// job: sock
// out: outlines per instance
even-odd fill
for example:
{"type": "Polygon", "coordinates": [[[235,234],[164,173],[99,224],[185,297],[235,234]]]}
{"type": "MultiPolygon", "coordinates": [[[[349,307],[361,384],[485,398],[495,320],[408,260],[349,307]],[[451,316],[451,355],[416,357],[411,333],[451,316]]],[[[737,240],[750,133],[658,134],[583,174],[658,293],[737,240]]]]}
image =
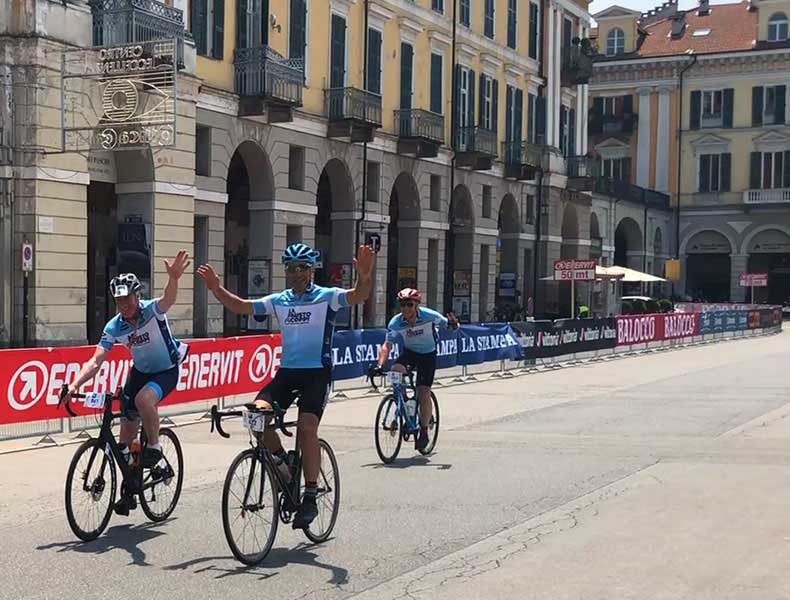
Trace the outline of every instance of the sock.
{"type": "Polygon", "coordinates": [[[156,443],[158,444],[149,444],[149,446],[148,447],[152,449],[157,450],[160,452],[162,451],[162,448],[160,443],[156,443]]]}
{"type": "Polygon", "coordinates": [[[310,483],[306,483],[304,492],[305,496],[310,495],[314,496],[314,498],[317,494],[317,484],[316,482],[312,482],[310,483]]]}

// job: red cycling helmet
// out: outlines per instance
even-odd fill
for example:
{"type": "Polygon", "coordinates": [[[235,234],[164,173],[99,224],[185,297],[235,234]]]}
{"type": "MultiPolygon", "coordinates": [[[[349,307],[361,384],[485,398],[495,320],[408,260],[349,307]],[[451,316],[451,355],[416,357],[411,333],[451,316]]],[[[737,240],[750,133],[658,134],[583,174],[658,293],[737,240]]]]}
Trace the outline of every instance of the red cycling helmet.
{"type": "Polygon", "coordinates": [[[420,303],[422,299],[421,294],[418,289],[412,288],[403,288],[397,295],[397,299],[400,301],[407,300],[411,300],[420,303]]]}

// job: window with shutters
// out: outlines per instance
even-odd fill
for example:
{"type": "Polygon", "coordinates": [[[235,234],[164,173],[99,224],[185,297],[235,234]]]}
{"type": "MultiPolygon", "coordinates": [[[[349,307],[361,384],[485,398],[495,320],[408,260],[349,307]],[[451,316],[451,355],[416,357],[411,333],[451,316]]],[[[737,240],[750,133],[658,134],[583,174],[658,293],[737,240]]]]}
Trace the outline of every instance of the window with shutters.
{"type": "Polygon", "coordinates": [[[289,58],[294,59],[302,59],[302,69],[306,79],[307,67],[307,54],[306,50],[307,40],[307,0],[290,0],[289,47],[289,58]]]}
{"type": "Polygon", "coordinates": [[[759,175],[760,189],[764,189],[785,188],[790,175],[790,165],[786,164],[790,152],[780,152],[769,152],[761,153],[759,163],[760,173],[759,175]]]}
{"type": "Polygon", "coordinates": [[[489,38],[493,39],[495,34],[494,30],[495,16],[495,0],[484,0],[484,35],[489,38]]]}
{"type": "Polygon", "coordinates": [[[728,191],[730,187],[730,153],[723,153],[721,154],[700,154],[699,161],[698,192],[709,192],[728,191]]]}
{"type": "Polygon", "coordinates": [[[413,75],[413,48],[411,44],[401,42],[401,62],[400,85],[400,108],[403,110],[412,109],[413,75]]]}
{"type": "Polygon", "coordinates": [[[432,0],[432,9],[437,12],[439,13],[443,13],[444,11],[444,0],[432,0]]]}
{"type": "Polygon", "coordinates": [[[470,70],[462,66],[459,70],[459,75],[458,88],[459,100],[458,104],[459,112],[458,127],[469,127],[471,124],[471,110],[473,106],[474,99],[472,97],[471,82],[472,76],[470,70]]]}
{"type": "Polygon", "coordinates": [[[469,27],[471,20],[471,11],[470,6],[471,0],[460,0],[460,24],[469,27]]]}
{"type": "Polygon", "coordinates": [[[778,114],[778,108],[780,101],[783,106],[785,99],[785,85],[780,86],[768,86],[764,87],[763,98],[763,124],[767,125],[770,124],[784,123],[784,114],[778,114]]]}
{"type": "Polygon", "coordinates": [[[614,180],[626,180],[631,176],[627,172],[627,158],[618,158],[614,159],[603,159],[601,165],[601,173],[602,177],[614,180]]]}
{"type": "Polygon", "coordinates": [[[722,123],[722,90],[714,91],[703,91],[701,97],[701,127],[721,127],[722,123]]]}
{"type": "Polygon", "coordinates": [[[340,88],[345,87],[346,73],[346,19],[340,15],[332,13],[331,18],[330,57],[330,88],[340,88]]]}
{"type": "Polygon", "coordinates": [[[517,46],[517,0],[508,0],[507,38],[507,46],[515,50],[517,46]]]}
{"type": "Polygon", "coordinates": [[[437,114],[443,114],[443,56],[440,54],[431,53],[431,60],[430,87],[430,111],[437,114]]]}
{"type": "Polygon", "coordinates": [[[527,99],[527,142],[534,144],[536,143],[536,95],[529,93],[527,99]]]}
{"type": "Polygon", "coordinates": [[[196,52],[203,56],[218,59],[224,58],[224,0],[194,0],[191,5],[191,31],[195,40],[196,52]]]}
{"type": "Polygon", "coordinates": [[[377,94],[381,94],[382,51],[381,53],[382,43],[382,32],[373,28],[369,28],[368,33],[368,67],[366,87],[367,91],[377,94]]]}
{"type": "Polygon", "coordinates": [[[614,116],[618,114],[617,105],[617,101],[619,97],[602,97],[603,116],[614,116]]]}
{"type": "Polygon", "coordinates": [[[494,79],[488,76],[482,74],[481,79],[481,94],[482,104],[480,108],[481,114],[481,118],[480,125],[485,129],[490,130],[494,130],[494,79]]]}
{"type": "Polygon", "coordinates": [[[508,85],[506,87],[506,95],[505,116],[506,120],[505,137],[505,142],[518,141],[518,139],[515,135],[515,123],[516,119],[515,112],[515,87],[508,85]]]}
{"type": "Polygon", "coordinates": [[[539,5],[533,2],[530,2],[529,7],[530,7],[529,22],[529,57],[533,59],[538,59],[539,21],[539,5]]]}

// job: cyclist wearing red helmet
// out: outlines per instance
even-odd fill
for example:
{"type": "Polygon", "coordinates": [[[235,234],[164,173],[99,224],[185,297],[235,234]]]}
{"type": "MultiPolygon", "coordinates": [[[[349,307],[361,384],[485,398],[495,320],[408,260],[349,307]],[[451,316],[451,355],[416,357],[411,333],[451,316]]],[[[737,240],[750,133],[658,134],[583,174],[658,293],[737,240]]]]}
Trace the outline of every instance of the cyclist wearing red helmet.
{"type": "Polygon", "coordinates": [[[455,329],[459,323],[453,316],[449,319],[434,310],[418,306],[422,299],[419,289],[405,288],[397,294],[401,312],[390,321],[386,339],[379,352],[378,365],[372,370],[380,374],[394,343],[400,336],[402,340],[403,348],[392,368],[393,371],[405,372],[407,367],[416,368],[417,374],[416,381],[420,407],[420,432],[417,442],[417,449],[424,449],[428,443],[428,428],[432,415],[432,405],[430,391],[435,375],[437,355],[437,326],[455,329]]]}

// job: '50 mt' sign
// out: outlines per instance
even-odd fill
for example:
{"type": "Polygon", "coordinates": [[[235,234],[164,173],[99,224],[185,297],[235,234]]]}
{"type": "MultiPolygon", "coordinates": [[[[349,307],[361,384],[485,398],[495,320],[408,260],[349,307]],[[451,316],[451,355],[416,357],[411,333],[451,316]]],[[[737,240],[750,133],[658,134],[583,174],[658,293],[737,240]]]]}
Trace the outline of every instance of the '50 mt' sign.
{"type": "Polygon", "coordinates": [[[595,280],[596,276],[596,260],[561,259],[554,261],[554,280],[563,281],[580,281],[595,280]]]}

